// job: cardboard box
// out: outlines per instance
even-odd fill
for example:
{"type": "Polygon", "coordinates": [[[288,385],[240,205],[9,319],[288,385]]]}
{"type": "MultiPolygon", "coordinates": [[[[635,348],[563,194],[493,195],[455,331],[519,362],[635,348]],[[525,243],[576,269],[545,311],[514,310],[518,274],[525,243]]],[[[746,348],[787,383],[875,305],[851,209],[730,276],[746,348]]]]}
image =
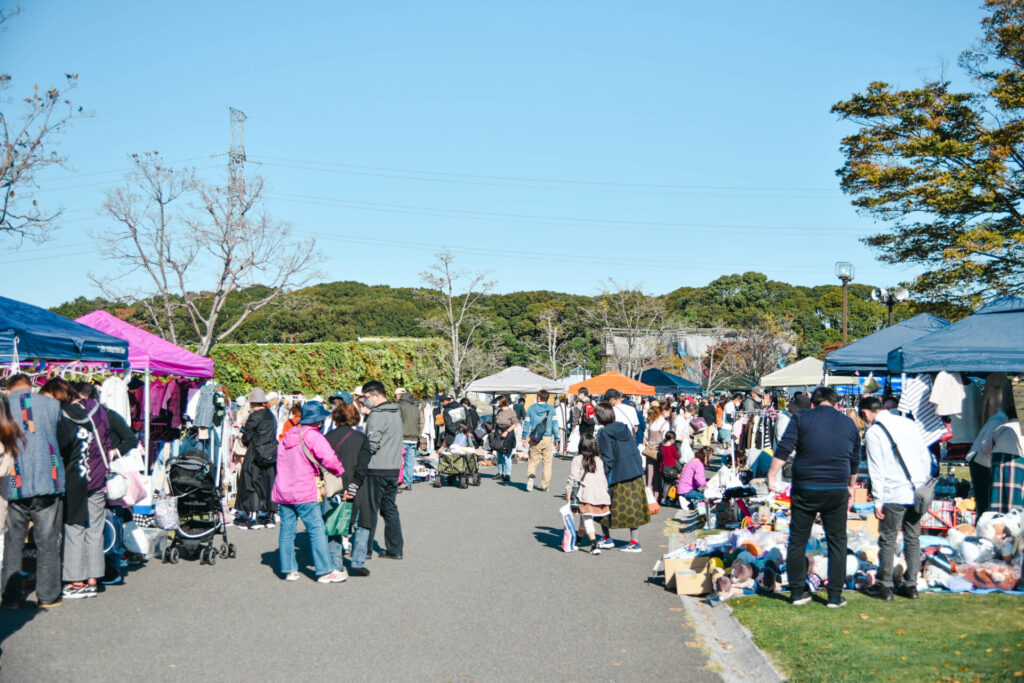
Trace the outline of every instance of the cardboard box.
{"type": "Polygon", "coordinates": [[[857,504],[868,503],[868,492],[867,488],[858,487],[854,489],[854,503],[857,504]]]}
{"type": "Polygon", "coordinates": [[[847,521],[847,532],[854,532],[862,530],[875,535],[879,534],[879,520],[873,514],[862,516],[858,515],[849,517],[847,521]]]}
{"type": "Polygon", "coordinates": [[[713,570],[712,558],[700,556],[698,557],[687,557],[663,560],[665,572],[666,590],[675,587],[677,595],[702,595],[711,591],[713,570]]]}

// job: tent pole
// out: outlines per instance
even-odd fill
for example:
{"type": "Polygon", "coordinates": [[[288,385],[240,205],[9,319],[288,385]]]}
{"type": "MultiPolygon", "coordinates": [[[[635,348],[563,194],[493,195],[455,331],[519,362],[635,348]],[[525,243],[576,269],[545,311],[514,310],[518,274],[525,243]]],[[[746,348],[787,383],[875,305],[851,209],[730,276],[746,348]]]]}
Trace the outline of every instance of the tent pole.
{"type": "Polygon", "coordinates": [[[144,462],[148,466],[148,462],[150,451],[150,395],[150,371],[148,359],[147,360],[144,377],[144,437],[145,455],[144,462]]]}

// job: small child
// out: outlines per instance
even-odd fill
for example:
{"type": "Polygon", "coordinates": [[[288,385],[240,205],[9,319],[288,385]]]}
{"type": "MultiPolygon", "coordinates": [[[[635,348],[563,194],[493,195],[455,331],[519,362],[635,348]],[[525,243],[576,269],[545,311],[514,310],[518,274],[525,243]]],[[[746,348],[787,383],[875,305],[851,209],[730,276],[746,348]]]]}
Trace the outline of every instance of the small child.
{"type": "Polygon", "coordinates": [[[578,508],[582,521],[582,525],[591,544],[591,555],[600,555],[599,541],[596,535],[595,518],[602,518],[610,515],[610,499],[607,480],[596,439],[593,435],[583,435],[580,439],[577,455],[573,458],[565,490],[567,502],[572,502],[574,486],[578,485],[578,508]]]}
{"type": "Polygon", "coordinates": [[[679,452],[676,443],[675,433],[671,430],[665,433],[664,441],[660,447],[661,453],[659,460],[659,469],[661,480],[662,499],[660,504],[665,505],[669,504],[668,495],[669,490],[678,480],[680,470],[679,463],[679,452]]]}

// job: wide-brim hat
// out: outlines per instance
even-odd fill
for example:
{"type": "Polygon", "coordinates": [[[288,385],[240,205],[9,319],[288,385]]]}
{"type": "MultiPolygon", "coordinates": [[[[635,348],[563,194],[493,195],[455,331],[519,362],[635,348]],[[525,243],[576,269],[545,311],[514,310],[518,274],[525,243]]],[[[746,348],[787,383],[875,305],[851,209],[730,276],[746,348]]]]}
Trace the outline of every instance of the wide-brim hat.
{"type": "Polygon", "coordinates": [[[265,403],[269,400],[263,388],[255,387],[251,391],[248,397],[249,403],[265,403]]]}
{"type": "Polygon", "coordinates": [[[330,397],[332,401],[338,399],[344,402],[349,404],[353,403],[353,398],[350,392],[344,390],[340,390],[330,397]]]}
{"type": "Polygon", "coordinates": [[[330,414],[320,402],[316,401],[309,401],[302,406],[302,412],[299,424],[306,425],[318,424],[324,421],[330,414]]]}

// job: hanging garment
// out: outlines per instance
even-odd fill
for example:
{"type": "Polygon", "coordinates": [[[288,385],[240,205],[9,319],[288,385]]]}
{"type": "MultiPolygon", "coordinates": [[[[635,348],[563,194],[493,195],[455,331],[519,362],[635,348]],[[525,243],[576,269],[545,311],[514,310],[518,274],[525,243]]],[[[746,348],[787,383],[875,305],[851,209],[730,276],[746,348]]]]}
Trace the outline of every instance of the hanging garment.
{"type": "Polygon", "coordinates": [[[925,444],[929,446],[937,442],[945,432],[945,425],[935,411],[935,405],[929,401],[932,385],[930,375],[919,375],[908,380],[905,384],[898,408],[901,413],[911,413],[924,439],[925,444]]]}
{"type": "Polygon", "coordinates": [[[971,444],[976,438],[980,428],[981,389],[977,383],[969,382],[965,387],[965,396],[960,414],[951,416],[951,424],[953,432],[952,444],[971,444]]]}
{"type": "Polygon", "coordinates": [[[197,427],[203,427],[208,428],[214,426],[215,409],[214,400],[214,396],[215,388],[212,382],[205,383],[200,391],[194,423],[197,427]]]}
{"type": "Polygon", "coordinates": [[[936,415],[947,416],[961,413],[965,394],[964,386],[958,375],[954,375],[944,371],[938,373],[935,378],[928,402],[934,404],[936,415]]]}
{"type": "Polygon", "coordinates": [[[128,385],[122,377],[115,375],[106,379],[102,384],[100,390],[100,400],[101,404],[110,410],[116,412],[126,421],[130,421],[132,417],[129,398],[128,385]]]}

